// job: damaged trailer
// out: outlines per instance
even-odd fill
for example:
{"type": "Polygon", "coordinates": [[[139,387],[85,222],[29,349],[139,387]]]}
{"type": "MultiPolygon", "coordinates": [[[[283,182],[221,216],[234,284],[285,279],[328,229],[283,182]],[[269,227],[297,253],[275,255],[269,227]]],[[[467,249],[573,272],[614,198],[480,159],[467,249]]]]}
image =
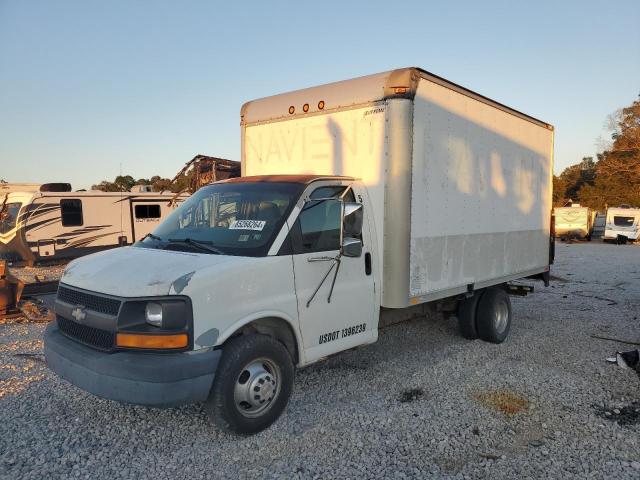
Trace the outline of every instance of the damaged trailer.
{"type": "Polygon", "coordinates": [[[188,195],[181,195],[176,198],[174,193],[146,192],[143,185],[134,192],[71,191],[69,183],[35,185],[29,184],[3,185],[4,196],[0,198],[0,258],[32,264],[42,261],[69,259],[106,249],[134,243],[155,229],[163,219],[175,209],[188,195]]]}

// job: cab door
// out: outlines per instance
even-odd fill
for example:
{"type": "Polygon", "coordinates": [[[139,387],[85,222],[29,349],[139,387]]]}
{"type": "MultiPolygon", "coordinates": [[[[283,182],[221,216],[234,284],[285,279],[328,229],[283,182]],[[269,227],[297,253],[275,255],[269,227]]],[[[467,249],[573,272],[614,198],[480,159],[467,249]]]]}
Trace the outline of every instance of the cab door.
{"type": "Polygon", "coordinates": [[[312,191],[291,228],[291,236],[296,293],[301,334],[305,351],[305,359],[308,363],[330,354],[363,344],[374,342],[377,338],[377,313],[373,276],[371,273],[369,229],[363,228],[362,240],[364,245],[361,257],[347,257],[340,254],[341,239],[342,205],[338,198],[344,193],[344,201],[355,201],[353,193],[344,186],[319,186],[312,191]]]}

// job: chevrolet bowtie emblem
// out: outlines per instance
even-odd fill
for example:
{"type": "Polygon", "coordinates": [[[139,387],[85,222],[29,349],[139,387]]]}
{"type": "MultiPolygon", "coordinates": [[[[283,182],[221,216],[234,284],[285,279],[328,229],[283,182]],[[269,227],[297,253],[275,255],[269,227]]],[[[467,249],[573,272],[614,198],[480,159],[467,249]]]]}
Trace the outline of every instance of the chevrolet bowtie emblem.
{"type": "Polygon", "coordinates": [[[71,315],[76,321],[80,323],[81,322],[86,318],[86,312],[84,311],[84,307],[80,306],[76,306],[71,312],[71,315]]]}

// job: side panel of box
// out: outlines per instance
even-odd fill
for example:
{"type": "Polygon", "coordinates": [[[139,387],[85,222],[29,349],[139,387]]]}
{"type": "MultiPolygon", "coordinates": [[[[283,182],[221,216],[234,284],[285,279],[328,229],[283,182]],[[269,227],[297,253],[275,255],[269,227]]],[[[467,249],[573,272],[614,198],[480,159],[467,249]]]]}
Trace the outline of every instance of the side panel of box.
{"type": "Polygon", "coordinates": [[[424,79],[419,84],[414,106],[411,200],[410,294],[413,301],[436,298],[439,292],[447,292],[473,284],[497,283],[503,279],[546,269],[549,258],[549,234],[551,205],[552,131],[437,84],[424,79]]]}

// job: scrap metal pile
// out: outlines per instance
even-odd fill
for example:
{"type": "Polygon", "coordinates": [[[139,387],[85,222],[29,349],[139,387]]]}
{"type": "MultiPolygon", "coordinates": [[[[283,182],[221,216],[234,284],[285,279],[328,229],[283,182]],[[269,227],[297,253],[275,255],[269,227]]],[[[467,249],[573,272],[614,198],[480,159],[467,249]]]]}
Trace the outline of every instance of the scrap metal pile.
{"type": "Polygon", "coordinates": [[[181,177],[186,176],[189,180],[188,186],[182,189],[178,194],[182,193],[187,191],[192,194],[200,188],[213,182],[226,179],[240,176],[240,163],[235,161],[203,155],[197,155],[188,162],[184,166],[171,181],[171,184],[176,183],[181,177]]]}

